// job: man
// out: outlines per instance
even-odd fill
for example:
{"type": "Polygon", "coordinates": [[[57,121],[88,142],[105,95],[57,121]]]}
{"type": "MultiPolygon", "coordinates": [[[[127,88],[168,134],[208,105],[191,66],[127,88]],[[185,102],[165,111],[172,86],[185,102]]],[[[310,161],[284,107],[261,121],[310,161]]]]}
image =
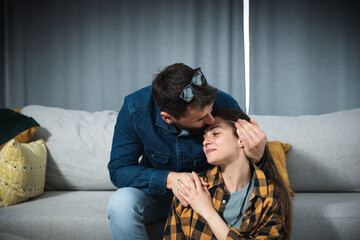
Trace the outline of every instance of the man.
{"type": "MultiPolygon", "coordinates": [[[[183,64],[172,64],[155,76],[152,85],[139,90],[126,97],[119,113],[115,129],[110,161],[108,165],[111,180],[115,186],[119,188],[110,199],[108,211],[112,232],[114,239],[147,239],[145,224],[151,223],[167,217],[173,194],[177,197],[184,206],[188,205],[186,201],[180,197],[177,191],[179,179],[186,183],[185,173],[191,171],[199,172],[211,168],[206,159],[202,147],[202,127],[215,122],[211,113],[213,109],[230,107],[240,109],[238,103],[229,95],[209,85],[200,69],[193,69],[183,64]]],[[[240,140],[244,143],[246,155],[256,163],[261,163],[264,152],[266,137],[253,119],[251,124],[241,121],[236,124],[240,140]]]]}

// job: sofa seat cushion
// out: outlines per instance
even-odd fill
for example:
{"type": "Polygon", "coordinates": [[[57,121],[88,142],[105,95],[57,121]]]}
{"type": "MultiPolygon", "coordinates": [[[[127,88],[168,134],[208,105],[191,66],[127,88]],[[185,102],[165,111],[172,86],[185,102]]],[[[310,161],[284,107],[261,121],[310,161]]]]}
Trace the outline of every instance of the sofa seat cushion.
{"type": "MultiPolygon", "coordinates": [[[[89,235],[93,239],[112,239],[110,228],[110,222],[107,218],[107,209],[108,201],[113,192],[111,191],[101,191],[97,192],[87,191],[45,191],[43,195],[38,198],[19,204],[0,209],[0,232],[5,232],[15,234],[30,240],[35,239],[89,239],[89,235]]],[[[358,234],[355,229],[360,225],[360,193],[297,193],[295,198],[293,198],[294,215],[292,240],[313,239],[357,239],[358,234]]],[[[147,230],[152,235],[150,239],[161,239],[164,223],[163,221],[157,223],[151,224],[147,230]]]]}
{"type": "Polygon", "coordinates": [[[358,239],[358,231],[356,230],[360,225],[360,193],[297,193],[295,198],[293,198],[294,215],[292,240],[313,239],[358,239]]]}
{"type": "Polygon", "coordinates": [[[0,232],[5,232],[15,234],[23,237],[29,240],[34,239],[100,239],[112,239],[110,228],[110,222],[107,217],[107,207],[112,191],[45,191],[43,195],[39,197],[26,202],[0,209],[0,232]]]}

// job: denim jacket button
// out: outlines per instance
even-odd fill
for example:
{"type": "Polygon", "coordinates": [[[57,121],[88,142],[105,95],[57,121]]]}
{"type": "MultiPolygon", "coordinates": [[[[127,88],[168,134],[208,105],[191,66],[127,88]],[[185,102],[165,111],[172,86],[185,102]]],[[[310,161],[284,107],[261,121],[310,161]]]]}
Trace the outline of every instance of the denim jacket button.
{"type": "Polygon", "coordinates": [[[222,203],[225,204],[226,204],[226,200],[222,200],[222,203]]]}

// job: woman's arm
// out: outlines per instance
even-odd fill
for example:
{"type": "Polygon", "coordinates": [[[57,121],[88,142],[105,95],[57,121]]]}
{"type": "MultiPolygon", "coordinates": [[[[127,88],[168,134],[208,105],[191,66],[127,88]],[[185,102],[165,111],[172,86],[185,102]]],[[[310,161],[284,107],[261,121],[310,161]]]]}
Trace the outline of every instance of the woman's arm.
{"type": "Polygon", "coordinates": [[[181,240],[185,239],[185,236],[182,230],[181,224],[180,221],[181,213],[184,209],[182,205],[176,197],[174,197],[173,200],[170,210],[168,218],[166,222],[164,233],[163,240],[167,240],[176,239],[181,240]]]}
{"type": "Polygon", "coordinates": [[[214,208],[214,211],[207,214],[203,216],[204,218],[207,222],[212,231],[218,240],[226,240],[229,232],[229,228],[222,218],[219,215],[214,208]]]}

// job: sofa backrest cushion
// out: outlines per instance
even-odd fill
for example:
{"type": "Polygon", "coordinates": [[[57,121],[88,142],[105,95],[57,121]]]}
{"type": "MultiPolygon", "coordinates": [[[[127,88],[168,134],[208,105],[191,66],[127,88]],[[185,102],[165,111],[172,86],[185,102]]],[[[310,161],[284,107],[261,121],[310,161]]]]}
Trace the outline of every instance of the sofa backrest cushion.
{"type": "Polygon", "coordinates": [[[34,105],[29,105],[22,109],[21,113],[34,118],[39,123],[41,127],[35,132],[34,139],[44,138],[48,151],[48,159],[47,163],[45,188],[49,190],[111,190],[116,189],[110,181],[107,165],[109,161],[112,142],[113,133],[117,115],[117,112],[113,111],[90,112],[74,110],[67,110],[59,108],[34,105]]]}
{"type": "Polygon", "coordinates": [[[360,108],[321,115],[311,116],[286,117],[278,116],[266,116],[256,115],[252,116],[259,124],[267,136],[268,141],[272,141],[276,140],[291,144],[291,148],[287,156],[287,169],[291,186],[294,191],[317,192],[327,192],[331,191],[338,192],[360,192],[360,108]]]}
{"type": "MultiPolygon", "coordinates": [[[[360,167],[360,108],[356,109],[320,115],[313,115],[293,117],[252,115],[266,134],[268,141],[279,141],[292,144],[288,153],[286,165],[291,186],[294,191],[317,192],[326,192],[333,191],[338,192],[349,191],[360,192],[360,174],[358,174],[360,167]]],[[[116,189],[110,181],[107,166],[110,156],[113,133],[117,115],[115,111],[90,112],[75,110],[67,110],[59,108],[31,105],[22,109],[22,113],[35,119],[42,127],[35,132],[34,141],[41,138],[45,139],[48,150],[48,157],[45,188],[51,190],[112,190],[116,189]]]]}

